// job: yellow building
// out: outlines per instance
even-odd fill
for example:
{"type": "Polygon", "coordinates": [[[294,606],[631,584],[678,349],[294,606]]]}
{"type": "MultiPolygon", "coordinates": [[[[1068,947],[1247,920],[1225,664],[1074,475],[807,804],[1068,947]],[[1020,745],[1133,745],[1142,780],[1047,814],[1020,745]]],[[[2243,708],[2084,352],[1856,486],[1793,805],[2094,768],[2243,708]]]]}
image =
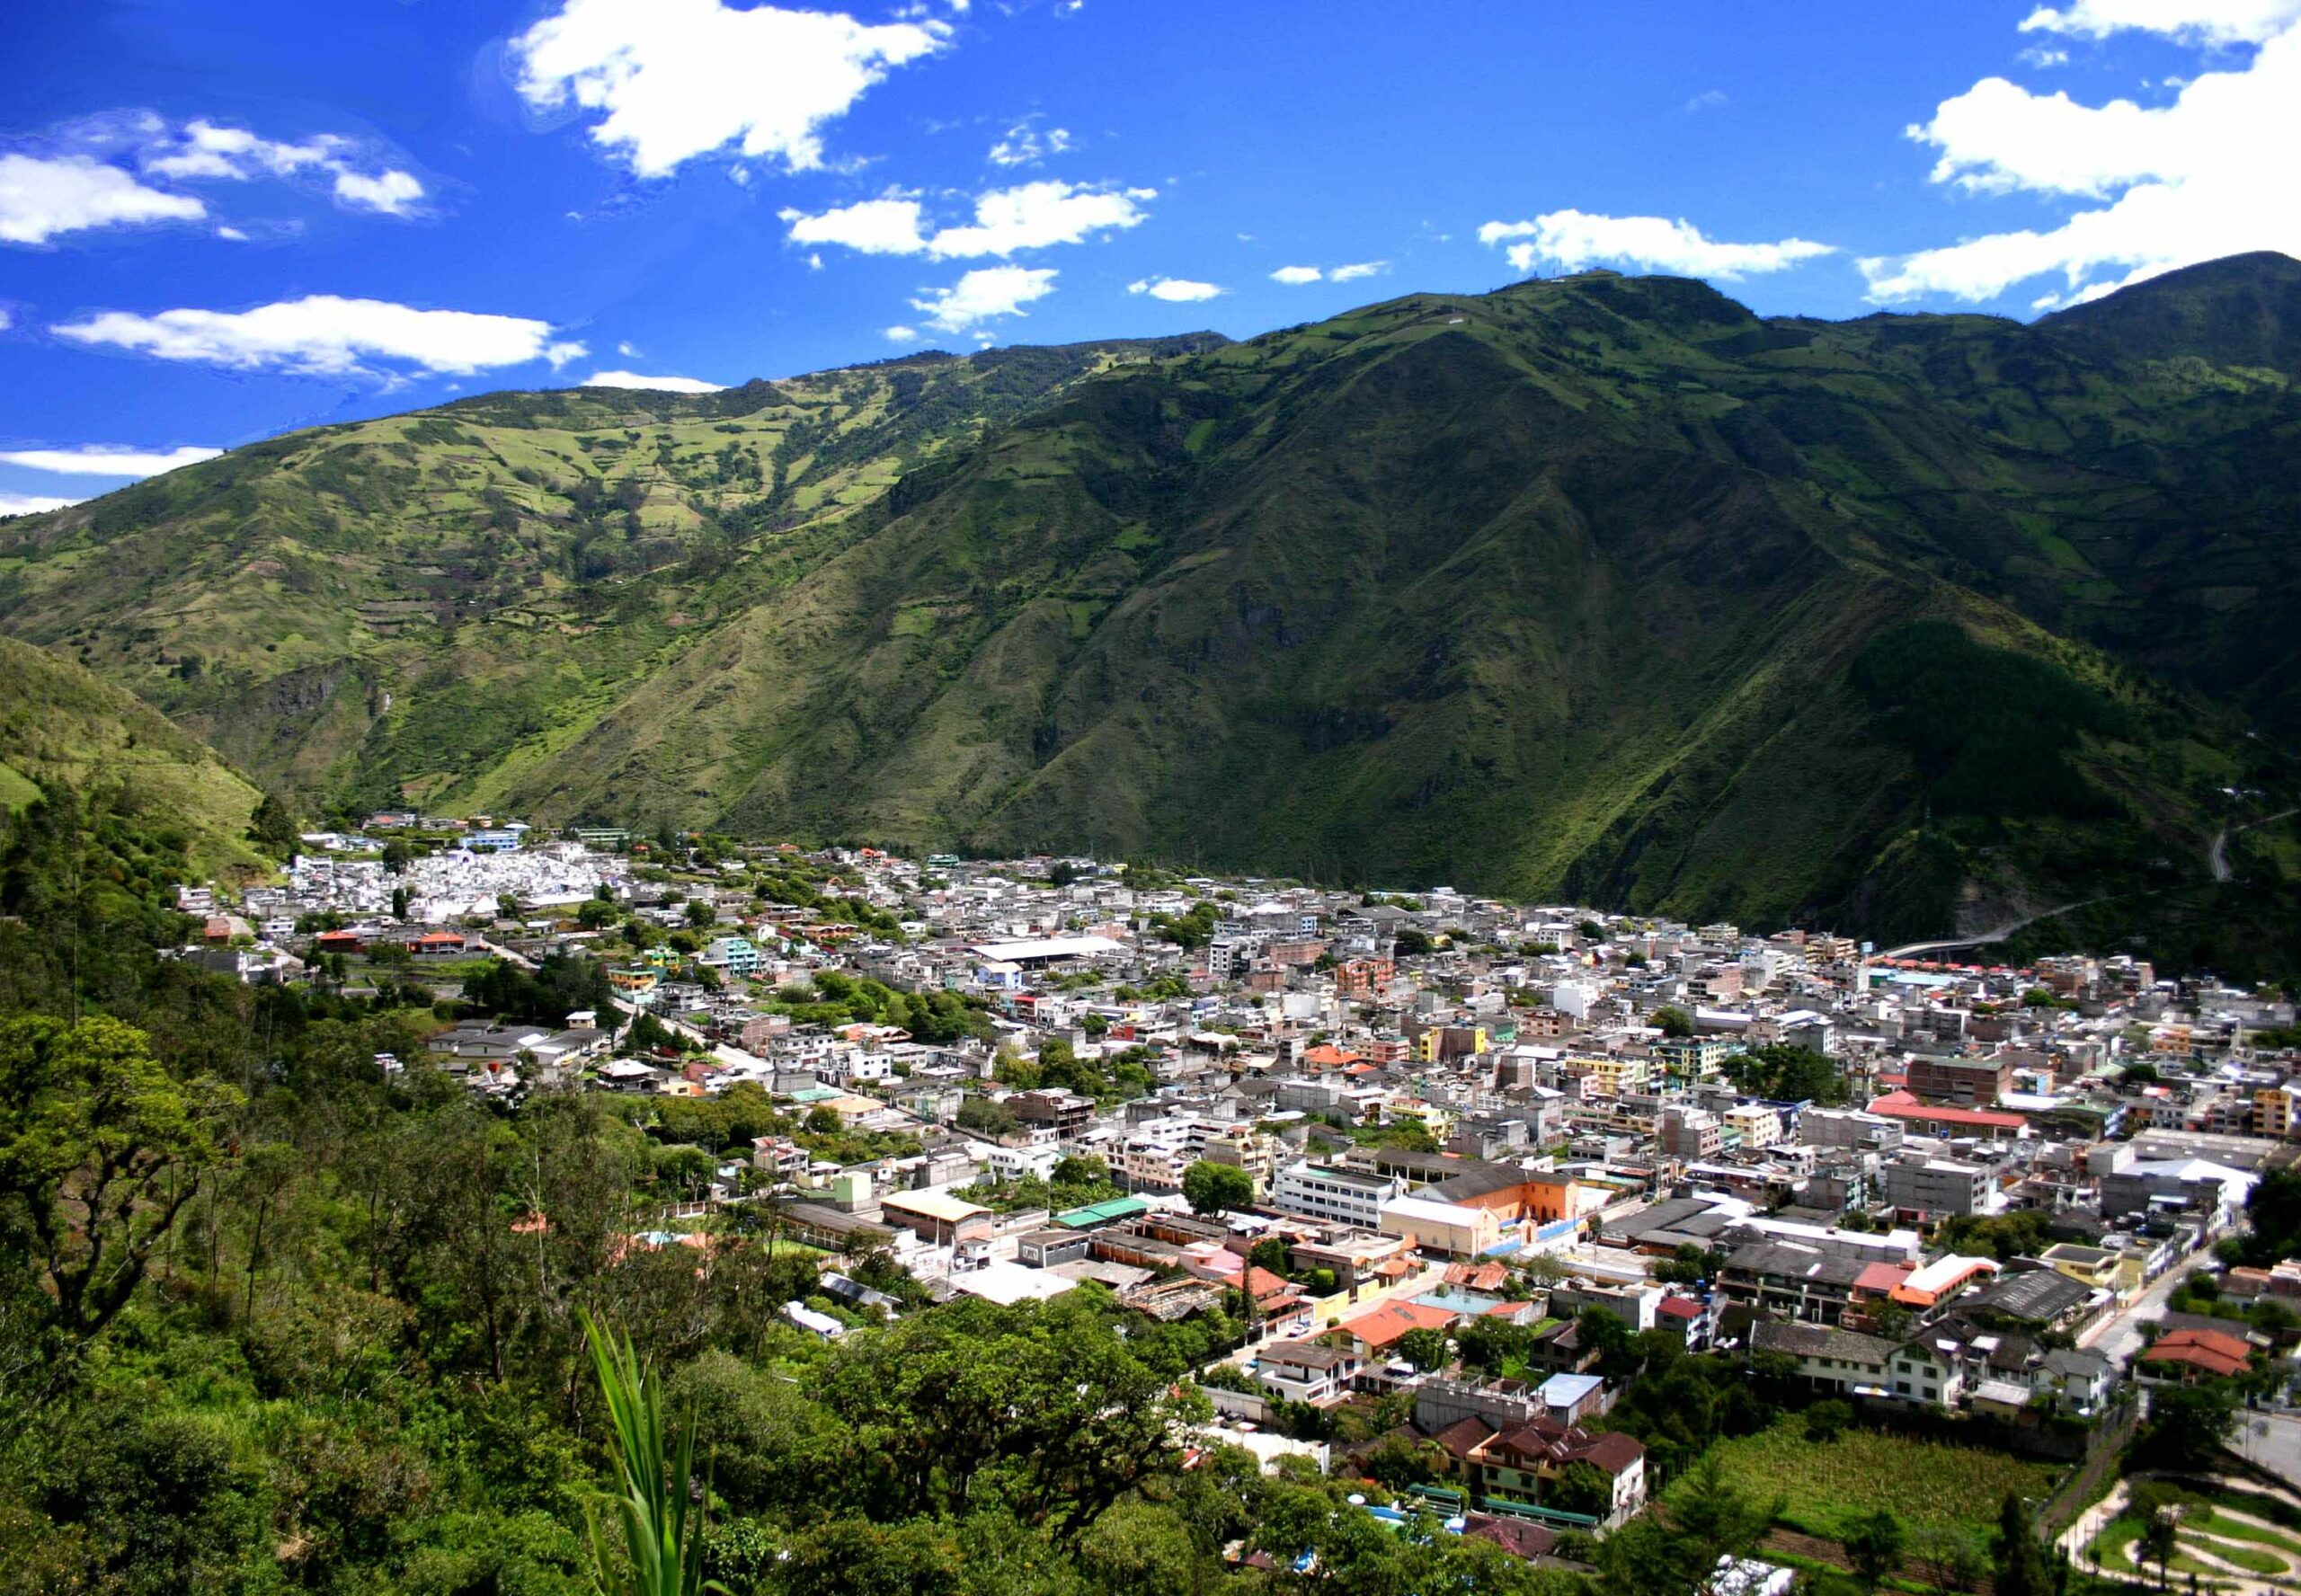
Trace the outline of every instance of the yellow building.
{"type": "Polygon", "coordinates": [[[2255,1134],[2290,1139],[2301,1134],[2301,1114],[2297,1114],[2296,1101],[2301,1093],[2289,1084],[2257,1089],[2253,1096],[2255,1134]]]}
{"type": "Polygon", "coordinates": [[[1387,1106],[1385,1116],[1390,1122],[1409,1122],[1420,1124],[1435,1139],[1444,1142],[1452,1136],[1456,1125],[1456,1115],[1450,1110],[1417,1098],[1405,1098],[1394,1101],[1387,1106]]]}
{"type": "Polygon", "coordinates": [[[1648,1059],[1609,1055],[1587,1060],[1587,1088],[1604,1095],[1619,1097],[1624,1095],[1647,1090],[1652,1064],[1648,1059]]]}

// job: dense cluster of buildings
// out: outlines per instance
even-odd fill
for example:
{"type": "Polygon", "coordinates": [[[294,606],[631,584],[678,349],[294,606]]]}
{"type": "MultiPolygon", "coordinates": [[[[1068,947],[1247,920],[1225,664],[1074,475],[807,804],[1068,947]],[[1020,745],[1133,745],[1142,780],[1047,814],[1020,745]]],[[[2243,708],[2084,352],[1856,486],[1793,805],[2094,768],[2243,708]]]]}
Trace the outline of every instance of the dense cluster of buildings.
{"type": "MultiPolygon", "coordinates": [[[[2236,1224],[2253,1182],[2301,1152],[2301,1058],[2256,1041],[2295,1023],[2290,1003],[2208,983],[2163,980],[2133,958],[2053,957],[2024,968],[1891,960],[1842,936],[1685,925],[1434,891],[1382,894],[1133,873],[1086,860],[909,860],[863,849],[804,856],[823,885],[807,908],[764,900],[747,883],[770,851],[663,879],[575,840],[498,851],[456,847],[393,874],[323,854],[244,913],[265,930],[324,908],[361,938],[410,942],[476,924],[515,957],[596,946],[573,911],[594,896],[690,932],[689,952],[617,964],[617,1002],[708,1046],[671,1057],[616,1045],[625,1015],[575,1015],[563,1027],[448,1030],[433,1051],[479,1082],[700,1096],[751,1081],[813,1124],[901,1135],[902,1151],[845,1164],[792,1137],[764,1137],[724,1190],[760,1194],[815,1240],[882,1245],[937,1287],[1017,1301],[1097,1280],[1169,1317],[1239,1292],[1267,1339],[1251,1366],[1266,1400],[1325,1405],[1435,1378],[1393,1355],[1400,1337],[1497,1314],[1532,1331],[1537,1368],[1569,1384],[1491,1391],[1450,1380],[1424,1425],[1475,1496],[1533,1500],[1568,1462],[1591,1462],[1618,1484],[1611,1518],[1643,1500],[1636,1444],[1599,1429],[1577,1321],[1591,1308],[1701,1346],[1775,1355],[1818,1389],[2021,1422],[2100,1414],[2126,1371],[2092,1341],[2157,1281],[2236,1224]],[[777,995],[831,971],[968,1001],[981,1034],[930,1042],[897,1025],[805,1024],[777,995]],[[1097,1158],[1127,1199],[1061,1212],[993,1198],[1097,1158]],[[1200,1163],[1241,1171],[1250,1200],[1216,1219],[1187,1213],[1178,1193],[1200,1163]],[[2009,1247],[1978,1239],[2025,1214],[2035,1219],[2009,1247]],[[873,917],[825,914],[844,895],[873,917]]],[[[2261,1352],[2263,1338],[2224,1323],[2176,1345],[2200,1360],[2261,1352]]]]}

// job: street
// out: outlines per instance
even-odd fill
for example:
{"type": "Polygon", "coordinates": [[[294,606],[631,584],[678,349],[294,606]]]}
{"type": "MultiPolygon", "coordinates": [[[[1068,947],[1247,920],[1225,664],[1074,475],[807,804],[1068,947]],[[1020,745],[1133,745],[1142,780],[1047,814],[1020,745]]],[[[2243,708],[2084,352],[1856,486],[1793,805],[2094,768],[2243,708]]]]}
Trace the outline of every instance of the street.
{"type": "Polygon", "coordinates": [[[2100,1352],[2122,1367],[2144,1347],[2143,1324],[2161,1318],[2167,1299],[2178,1281],[2189,1272],[2187,1267],[2178,1264],[2148,1286],[2133,1303],[2092,1326],[2078,1338],[2078,1344],[2100,1352]]]}
{"type": "Polygon", "coordinates": [[[2231,1448],[2257,1467],[2264,1469],[2301,1489],[2301,1418],[2291,1414],[2244,1409],[2239,1413],[2237,1427],[2229,1442],[2231,1448]]]}

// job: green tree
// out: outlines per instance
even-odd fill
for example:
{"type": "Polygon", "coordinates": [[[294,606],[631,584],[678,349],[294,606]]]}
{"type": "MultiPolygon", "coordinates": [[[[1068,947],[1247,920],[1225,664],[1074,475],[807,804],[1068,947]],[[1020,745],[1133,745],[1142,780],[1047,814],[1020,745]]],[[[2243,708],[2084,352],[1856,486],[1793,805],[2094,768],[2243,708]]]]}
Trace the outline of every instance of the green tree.
{"type": "Polygon", "coordinates": [[[293,814],[276,794],[266,793],[253,811],[247,833],[248,838],[271,857],[285,859],[296,853],[300,845],[299,829],[293,814]]]}
{"type": "Polygon", "coordinates": [[[2052,1581],[2033,1530],[2027,1506],[2017,1494],[2009,1493],[2002,1502],[1994,1557],[1993,1587],[1998,1596],[2053,1596],[2052,1581]]]}
{"type": "Polygon", "coordinates": [[[1826,1443],[1835,1440],[1852,1425],[1854,1415],[1851,1404],[1834,1399],[1817,1402],[1807,1410],[1805,1417],[1805,1434],[1809,1442],[1826,1443]]]}
{"type": "Polygon", "coordinates": [[[1586,1460],[1578,1459],[1568,1465],[1544,1494],[1544,1504],[1560,1512],[1578,1514],[1603,1521],[1611,1516],[1613,1500],[1612,1477],[1586,1460]]]}
{"type": "Polygon", "coordinates": [[[1906,1530],[1894,1512],[1882,1508],[1858,1520],[1840,1539],[1850,1565],[1867,1589],[1874,1592],[1887,1576],[1898,1569],[1906,1539],[1906,1530]]]}
{"type": "Polygon", "coordinates": [[[1399,1354],[1417,1370],[1426,1373],[1445,1368],[1449,1356],[1448,1339],[1443,1332],[1432,1328],[1417,1327],[1401,1334],[1397,1343],[1399,1354]]]}
{"type": "Polygon", "coordinates": [[[1666,1006],[1655,1010],[1651,1017],[1651,1024],[1669,1038],[1691,1037],[1693,1033],[1693,1022],[1692,1016],[1682,1007],[1666,1006]]]}
{"type": "Polygon", "coordinates": [[[714,905],[699,900],[692,900],[685,906],[684,918],[689,927],[703,930],[716,924],[717,915],[714,905]]]}
{"type": "Polygon", "coordinates": [[[1211,1215],[1248,1206],[1254,1200],[1253,1179],[1244,1169],[1200,1159],[1186,1168],[1182,1180],[1182,1193],[1195,1212],[1211,1215]]]}
{"type": "Polygon", "coordinates": [[[2140,1540],[2142,1561],[2156,1563],[2159,1573],[2158,1582],[2161,1591],[2167,1588],[2171,1561],[2179,1554],[2177,1509],[2163,1507],[2152,1513],[2144,1529],[2140,1540]]]}
{"type": "Polygon", "coordinates": [[[44,1275],[51,1299],[52,1321],[74,1344],[102,1331],[129,1303],[158,1245],[168,1236],[217,1157],[216,1133],[240,1095],[209,1077],[179,1083],[154,1059],[147,1033],[109,1017],[93,1016],[70,1024],[41,1015],[0,1022],[0,1200],[4,1200],[6,1221],[44,1275]]]}
{"type": "Polygon", "coordinates": [[[2136,1455],[2154,1467],[2177,1472],[2197,1470],[2214,1462],[2236,1423],[2235,1399],[2225,1385],[2213,1384],[2158,1389],[2152,1395],[2149,1419],[2134,1443],[2136,1455]]]}

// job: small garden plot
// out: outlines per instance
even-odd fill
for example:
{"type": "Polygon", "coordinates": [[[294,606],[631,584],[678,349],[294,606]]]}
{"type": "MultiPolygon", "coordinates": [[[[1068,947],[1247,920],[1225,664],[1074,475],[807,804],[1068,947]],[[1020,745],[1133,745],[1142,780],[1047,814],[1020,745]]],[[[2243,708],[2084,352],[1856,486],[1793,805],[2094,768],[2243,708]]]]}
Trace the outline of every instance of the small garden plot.
{"type": "Polygon", "coordinates": [[[1714,1449],[1731,1484],[1756,1502],[1782,1496],[1784,1521],[1810,1534],[1836,1539],[1857,1520],[1885,1508],[1911,1526],[1992,1530],[2007,1494],[2039,1499],[2049,1494],[2056,1476],[2052,1467],[2006,1454],[1857,1427],[1825,1442],[1807,1440],[1802,1418],[1793,1415],[1758,1435],[1722,1441],[1714,1449]]]}

